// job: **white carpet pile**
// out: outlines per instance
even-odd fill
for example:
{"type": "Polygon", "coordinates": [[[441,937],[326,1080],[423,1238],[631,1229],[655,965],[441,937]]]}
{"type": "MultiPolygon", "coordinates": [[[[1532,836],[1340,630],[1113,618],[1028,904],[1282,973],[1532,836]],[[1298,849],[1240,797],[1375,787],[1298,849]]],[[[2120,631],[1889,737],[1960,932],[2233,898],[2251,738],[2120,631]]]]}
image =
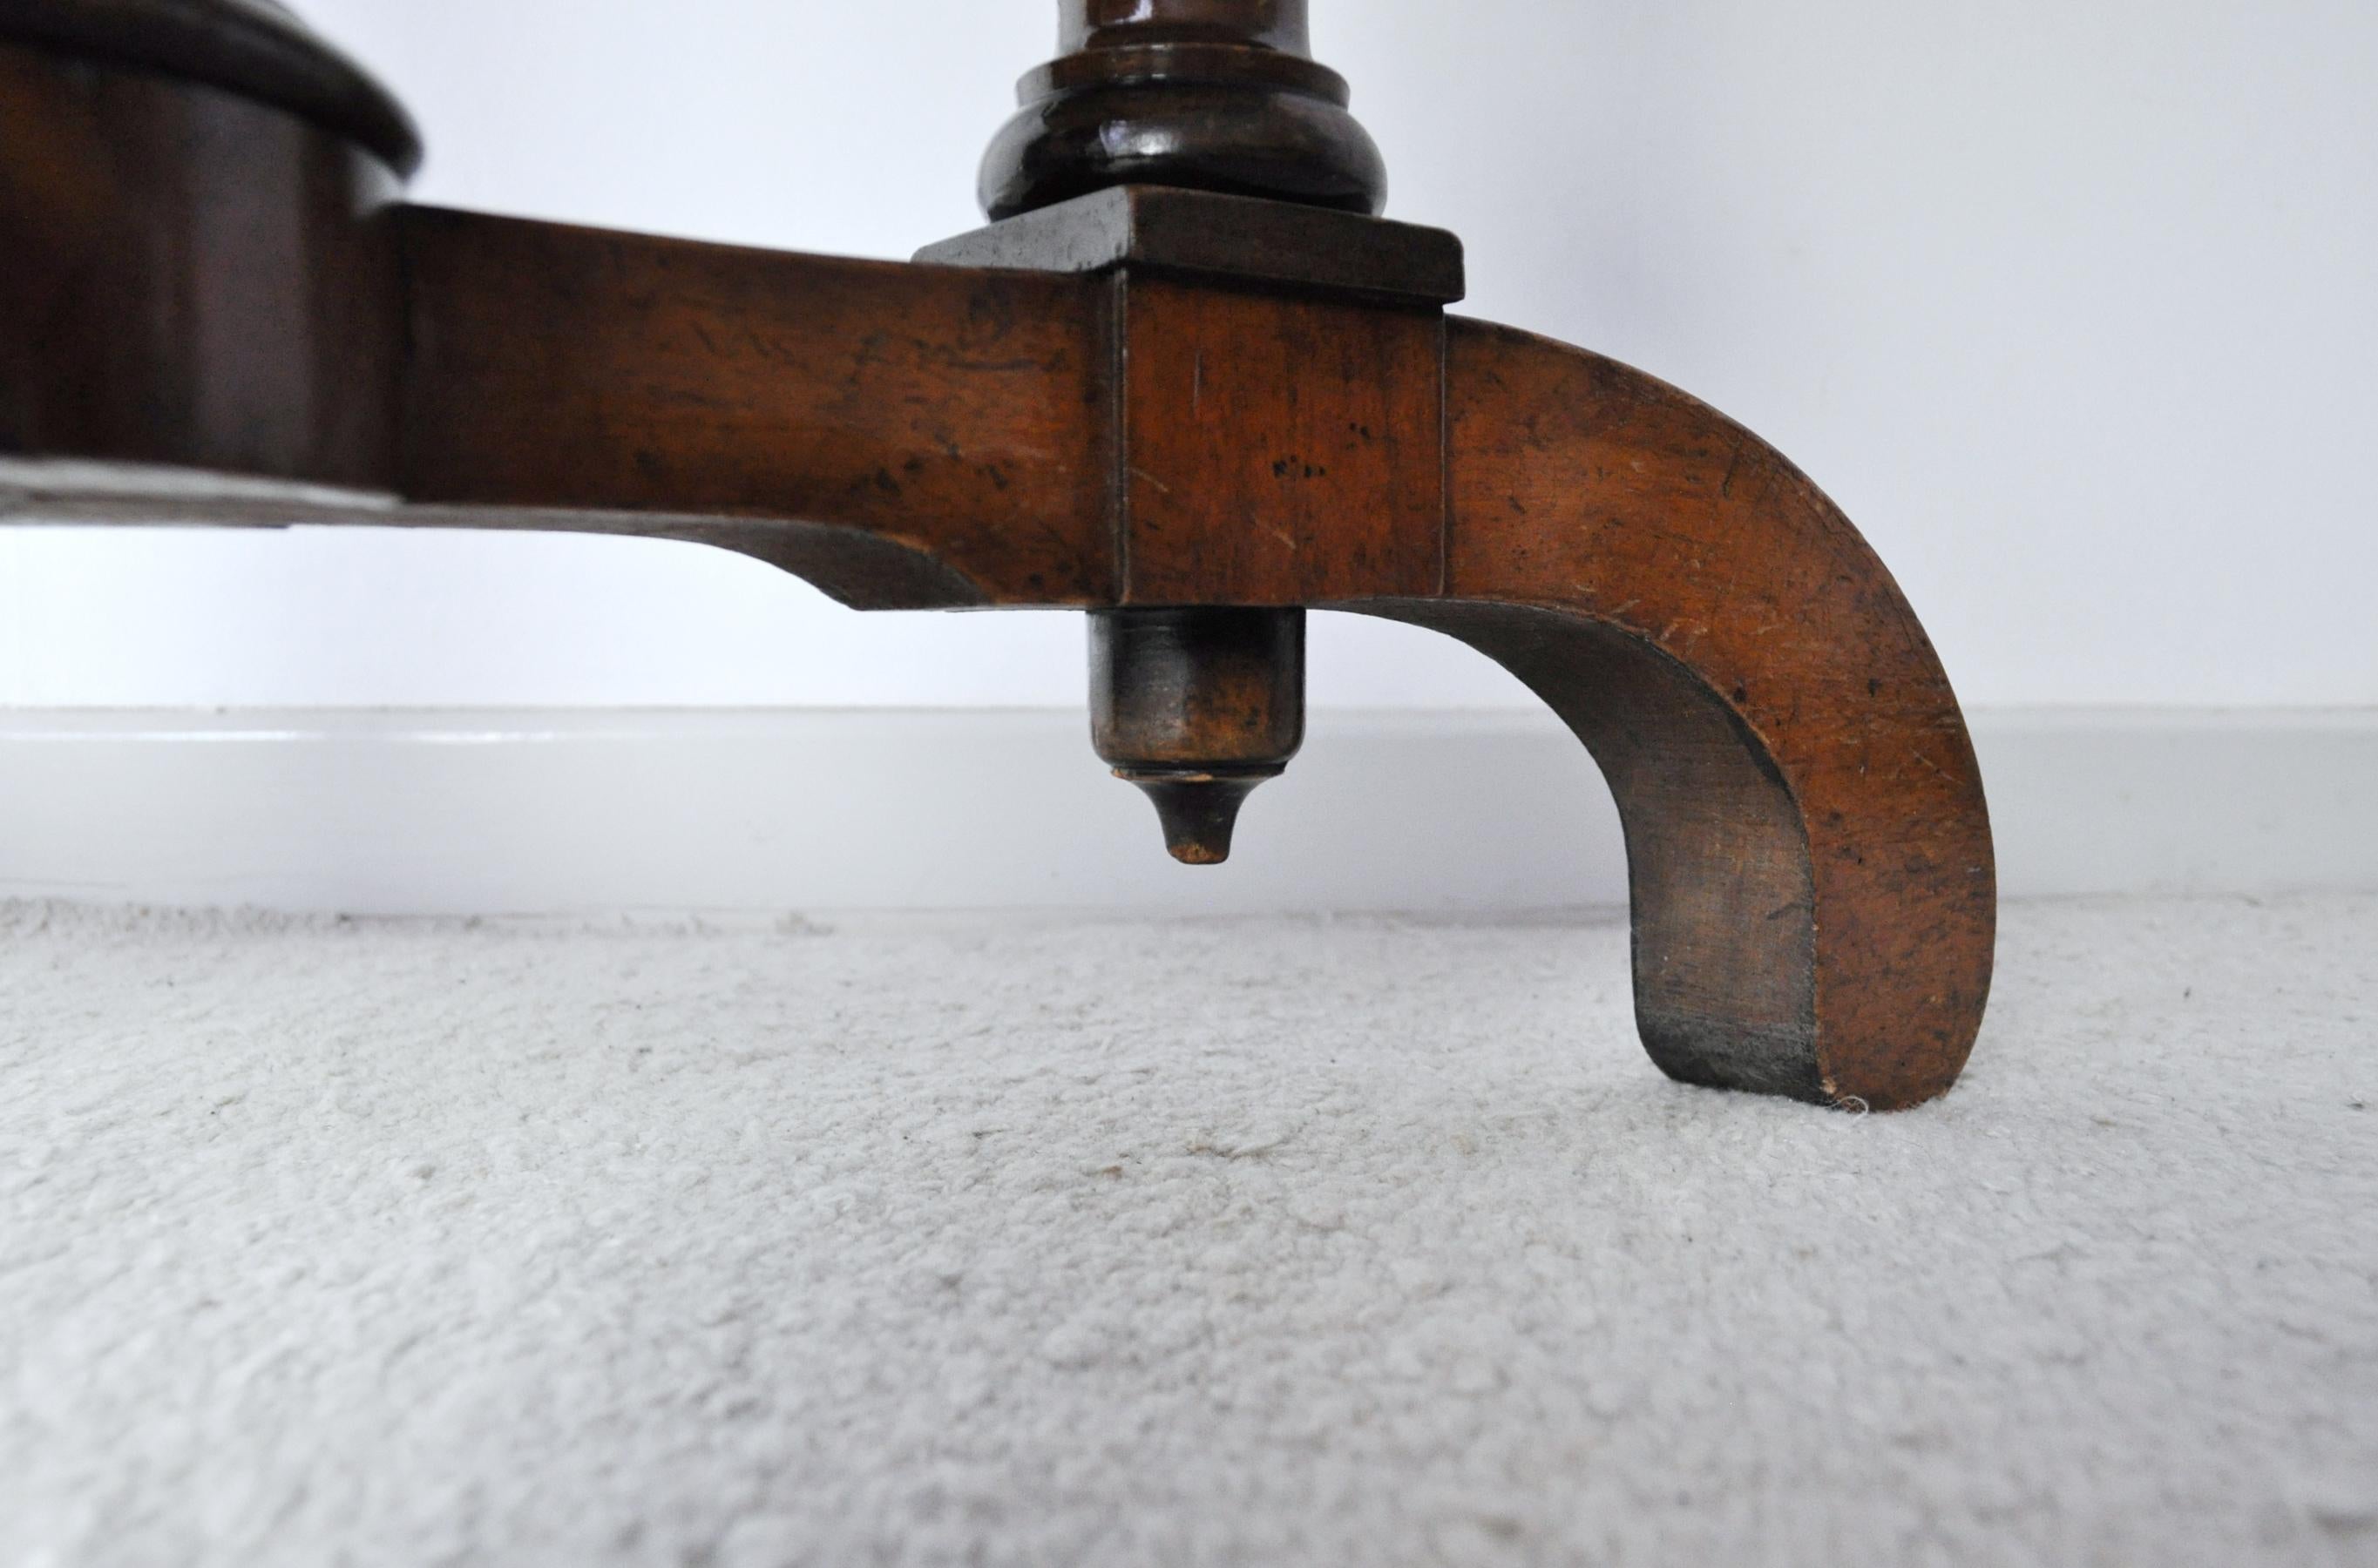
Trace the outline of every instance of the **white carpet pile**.
{"type": "Polygon", "coordinates": [[[0,904],[0,1564],[426,1564],[2366,1563],[2378,1562],[2378,898],[2012,906],[1984,1042],[1955,1095],[1913,1114],[1863,1117],[1671,1085],[1631,1040],[1621,925],[1277,920],[1163,925],[890,919],[721,931],[356,923],[0,904]]]}

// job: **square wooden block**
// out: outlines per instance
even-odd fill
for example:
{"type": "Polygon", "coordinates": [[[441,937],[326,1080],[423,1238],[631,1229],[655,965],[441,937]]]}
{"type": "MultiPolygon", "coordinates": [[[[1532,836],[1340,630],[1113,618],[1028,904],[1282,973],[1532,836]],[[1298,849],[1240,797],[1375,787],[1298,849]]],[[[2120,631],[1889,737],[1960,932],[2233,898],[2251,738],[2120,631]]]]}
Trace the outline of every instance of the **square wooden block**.
{"type": "Polygon", "coordinates": [[[1123,271],[1117,276],[1116,329],[1121,355],[1119,538],[1124,604],[1294,604],[1350,598],[1436,594],[1444,572],[1443,317],[1436,307],[1266,292],[1123,271]]]}

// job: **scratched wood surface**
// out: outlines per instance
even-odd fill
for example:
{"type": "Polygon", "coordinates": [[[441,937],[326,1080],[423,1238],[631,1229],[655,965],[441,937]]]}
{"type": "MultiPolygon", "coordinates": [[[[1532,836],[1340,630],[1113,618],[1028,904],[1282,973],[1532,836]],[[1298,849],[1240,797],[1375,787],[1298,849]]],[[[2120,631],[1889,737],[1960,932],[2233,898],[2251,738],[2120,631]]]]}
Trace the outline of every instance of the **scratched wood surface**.
{"type": "Polygon", "coordinates": [[[45,463],[168,464],[190,475],[186,495],[147,482],[123,520],[318,521],[631,533],[690,540],[760,556],[859,605],[1336,605],[1435,627],[1507,664],[1567,720],[1604,768],[1625,820],[1634,892],[1636,984],[1643,1040],[1664,1070],[1692,1081],[1887,1109],[1941,1093],[1970,1050],[1989,986],[1995,898],[1988,816],[1962,715],[1925,634],[1888,573],[1831,502],[1771,448],[1675,389],[1594,354],[1421,306],[1167,277],[1073,276],[782,255],[395,205],[388,169],[294,116],[199,86],[1,47],[0,515],[114,516],[100,499],[39,494],[45,463]],[[392,492],[395,510],[220,501],[222,474],[392,492]]]}
{"type": "Polygon", "coordinates": [[[1370,593],[1435,593],[1443,581],[1442,313],[1131,275],[1118,293],[1123,347],[1120,397],[1124,468],[1120,506],[1125,603],[1146,604],[1240,604],[1293,605],[1370,593]]]}
{"type": "Polygon", "coordinates": [[[1963,1068],[1983,1015],[1993,960],[1996,874],[1979,772],[1960,710],[1928,638],[1885,568],[1824,494],[1770,446],[1692,398],[1615,362],[1521,332],[1464,320],[1449,337],[1450,581],[1445,602],[1389,610],[1463,638],[1511,667],[1574,727],[1603,766],[1625,819],[1634,888],[1638,1005],[1646,1045],[1667,1071],[1694,1081],[1896,1108],[1940,1094],[1963,1068]]]}
{"type": "Polygon", "coordinates": [[[672,532],[768,558],[865,607],[1104,603],[1114,592],[1105,290],[1098,280],[786,255],[417,208],[403,221],[413,353],[405,377],[402,486],[409,497],[452,508],[571,509],[667,514],[739,520],[712,537],[687,522],[672,532]]]}

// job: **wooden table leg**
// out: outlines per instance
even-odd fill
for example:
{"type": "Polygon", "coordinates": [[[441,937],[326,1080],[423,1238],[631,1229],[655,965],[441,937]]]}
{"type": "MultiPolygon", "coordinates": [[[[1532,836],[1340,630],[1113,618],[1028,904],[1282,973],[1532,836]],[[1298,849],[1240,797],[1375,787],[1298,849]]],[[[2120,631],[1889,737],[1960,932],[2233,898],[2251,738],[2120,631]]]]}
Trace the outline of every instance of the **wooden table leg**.
{"type": "Polygon", "coordinates": [[[1945,1091],[1966,1059],[1985,1009],[1993,956],[1995,887],[1990,832],[1978,772],[1961,712],[1927,637],[1887,571],[1841,512],[1785,459],[1737,425],[1665,384],[1600,356],[1506,329],[1459,321],[1448,343],[1449,583],[1445,597],[1346,605],[1438,629],[1475,646],[1524,680],[1569,724],[1603,769],[1623,819],[1629,857],[1639,1028],[1657,1064],[1680,1080],[1882,1109],[1910,1106],[1945,1091]]]}
{"type": "Polygon", "coordinates": [[[1068,56],[1027,81],[1029,106],[986,171],[1018,216],[904,265],[783,255],[403,206],[396,180],[414,153],[400,113],[347,66],[234,0],[177,0],[150,8],[54,5],[1,23],[0,226],[15,245],[0,278],[0,520],[361,523],[620,532],[706,543],[765,559],[860,607],[1073,606],[1099,614],[1101,749],[1159,797],[1175,853],[1209,862],[1227,849],[1228,808],[1296,749],[1303,606],[1342,607],[1437,628],[1507,664],[1563,716],[1604,769],[1627,827],[1640,1033],[1662,1068],[1691,1082],[1889,1109],[1942,1093],[1972,1048],[1990,979],[1995,900],[1988,819],[1963,717],[1921,627],[1862,538],[1804,475],[1750,434],[1672,388],[1591,353],[1442,313],[1461,289],[1453,237],[1376,220],[1375,153],[1343,112],[1342,82],[1305,59],[1299,0],[1066,0],[1068,56]],[[1121,168],[1067,127],[1117,92],[1169,130],[1121,168]],[[1185,188],[1096,188],[1126,175],[1185,188]]]}

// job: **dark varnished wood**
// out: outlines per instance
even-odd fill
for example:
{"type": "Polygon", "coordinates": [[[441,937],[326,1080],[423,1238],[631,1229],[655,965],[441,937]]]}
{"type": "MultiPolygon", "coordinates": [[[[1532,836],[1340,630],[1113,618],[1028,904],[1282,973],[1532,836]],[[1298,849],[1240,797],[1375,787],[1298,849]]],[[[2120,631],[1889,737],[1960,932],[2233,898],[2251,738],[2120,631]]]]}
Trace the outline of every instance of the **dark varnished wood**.
{"type": "Polygon", "coordinates": [[[402,233],[411,292],[402,486],[409,497],[451,508],[702,514],[736,522],[710,539],[801,573],[853,604],[880,608],[991,604],[1095,604],[1113,596],[1106,288],[1092,280],[789,256],[433,209],[408,209],[402,233]]]}
{"type": "MultiPolygon", "coordinates": [[[[1433,298],[1281,270],[1258,245],[1235,276],[1219,244],[1183,269],[1120,245],[1089,267],[908,266],[775,254],[396,205],[390,167],[292,108],[112,64],[0,46],[0,516],[315,521],[625,532],[706,543],[765,558],[860,606],[1070,605],[1098,611],[1099,749],[1156,790],[1175,850],[1218,859],[1237,800],[1301,736],[1302,606],[1321,604],[1434,627],[1506,664],[1563,716],[1603,766],[1627,825],[1640,1032],[1661,1067],[1688,1081],[1888,1109],[1945,1090],[1970,1049],[1988,992],[1995,903],[1988,816],[1963,719],[1928,642],[1889,575],[1834,507],[1771,448],[1675,389],[1582,350],[1442,315],[1433,298]],[[222,495],[223,479],[339,486],[336,497],[222,495]],[[126,500],[106,487],[124,464],[171,471],[126,500]],[[101,465],[51,495],[45,464],[101,465]]],[[[1128,45],[1294,55],[1302,6],[1148,5],[1148,23],[1274,31],[1128,45]]],[[[1078,43],[1137,26],[1138,8],[1087,9],[1078,43]]],[[[1369,266],[1407,266],[1385,225],[1369,266]]]]}
{"type": "Polygon", "coordinates": [[[1251,789],[1286,762],[1276,732],[1282,715],[1303,712],[1303,602],[1340,592],[1432,592],[1443,583],[1442,305],[1462,294],[1459,243],[1445,233],[1376,221],[1386,179],[1375,148],[1349,114],[1344,80],[1310,60],[1304,0],[1060,0],[1062,55],[1019,85],[1025,112],[1003,129],[985,160],[981,191],[991,226],[929,249],[921,259],[1111,275],[1115,552],[1122,609],[1095,617],[1090,640],[1092,732],[1099,752],[1151,796],[1174,857],[1201,866],[1226,859],[1237,813],[1251,789]]]}
{"type": "Polygon", "coordinates": [[[391,488],[401,310],[390,213],[399,186],[380,160],[292,114],[213,88],[127,69],[86,67],[44,51],[0,45],[0,452],[58,453],[129,462],[176,464],[374,489],[391,488]]]}
{"type": "Polygon", "coordinates": [[[1227,859],[1239,808],[1256,784],[1281,772],[1302,744],[1304,726],[1304,610],[1209,606],[1100,611],[1090,615],[1089,700],[1094,748],[1120,777],[1140,787],[1156,806],[1170,854],[1186,865],[1212,865],[1227,859]]]}
{"type": "Polygon", "coordinates": [[[1572,725],[1603,767],[1626,824],[1634,892],[1636,992],[1644,1041],[1665,1071],[1694,1082],[1897,1108],[1942,1093],[1960,1071],[1979,1026],[1991,975],[1996,899],[1991,842],[1978,770],[1958,705],[1923,630],[1887,571],[1840,511],[1778,452],[1694,399],[1613,361],[1510,329],[1459,321],[1449,341],[1450,542],[1447,592],[1438,604],[1366,606],[1459,636],[1515,671],[1572,725]]]}
{"type": "Polygon", "coordinates": [[[915,259],[936,264],[1089,273],[1126,266],[1137,273],[1226,279],[1241,283],[1421,305],[1447,305],[1463,298],[1466,285],[1462,243],[1449,232],[1282,201],[1159,186],[1126,186],[1106,188],[1013,217],[918,251],[915,259]]]}
{"type": "Polygon", "coordinates": [[[231,95],[286,111],[367,151],[402,177],[414,173],[423,153],[418,135],[407,113],[378,83],[297,20],[278,0],[0,0],[0,38],[68,57],[213,87],[231,95]]]}
{"type": "Polygon", "coordinates": [[[1435,593],[1442,581],[1441,317],[1438,312],[1123,276],[1116,284],[1123,354],[1119,372],[1123,466],[1118,505],[1125,604],[1301,604],[1368,593],[1435,593]]]}
{"type": "Polygon", "coordinates": [[[1097,48],[1155,42],[1213,42],[1265,49],[1300,56],[1310,54],[1308,0],[1060,0],[1059,39],[1061,51],[1071,54],[1097,48]]]}
{"type": "Polygon", "coordinates": [[[997,133],[982,164],[978,186],[985,212],[998,220],[1113,185],[1142,184],[1267,197],[1362,213],[1377,213],[1385,204],[1387,173],[1375,143],[1349,112],[1346,81],[1309,58],[1305,0],[1060,0],[1060,57],[1027,75],[1017,88],[1022,111],[997,133]]]}

